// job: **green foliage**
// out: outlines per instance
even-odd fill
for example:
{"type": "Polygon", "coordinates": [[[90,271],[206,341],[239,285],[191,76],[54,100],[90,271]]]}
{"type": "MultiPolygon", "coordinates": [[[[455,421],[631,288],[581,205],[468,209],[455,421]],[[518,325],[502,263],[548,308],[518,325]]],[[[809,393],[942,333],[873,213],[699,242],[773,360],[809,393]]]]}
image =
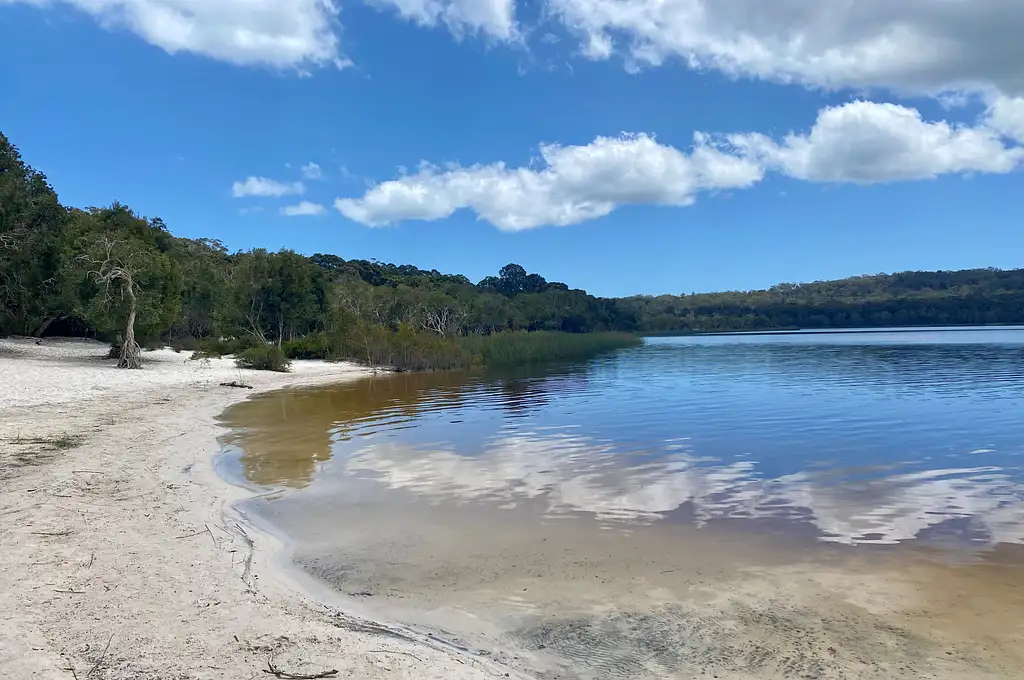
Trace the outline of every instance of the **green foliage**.
{"type": "Polygon", "coordinates": [[[63,256],[64,304],[71,314],[86,319],[101,336],[111,338],[123,333],[134,297],[136,312],[134,327],[140,343],[155,344],[180,315],[182,280],[179,265],[164,251],[173,238],[160,227],[134,214],[129,208],[116,203],[109,208],[70,211],[67,231],[71,238],[67,239],[63,256]],[[131,287],[124,277],[103,281],[103,273],[120,266],[131,274],[131,287]]]}
{"type": "Polygon", "coordinates": [[[332,359],[331,343],[330,339],[326,333],[318,333],[283,342],[282,349],[290,359],[311,359],[328,360],[332,359]]]}
{"type": "Polygon", "coordinates": [[[290,369],[291,359],[287,357],[281,348],[271,345],[256,346],[244,350],[236,356],[235,363],[240,368],[247,369],[286,372],[290,369]]]}
{"type": "Polygon", "coordinates": [[[443,370],[461,367],[468,364],[469,358],[455,341],[417,328],[407,323],[402,323],[394,330],[360,319],[351,324],[334,332],[330,337],[332,358],[347,359],[372,365],[385,366],[400,371],[443,370]]]}
{"type": "Polygon", "coordinates": [[[67,214],[44,175],[24,163],[16,147],[0,133],[0,335],[14,333],[29,334],[41,327],[52,312],[60,267],[61,238],[67,214]]]}
{"type": "Polygon", "coordinates": [[[640,337],[632,334],[611,332],[583,334],[538,331],[533,333],[520,331],[494,334],[469,336],[459,339],[459,345],[471,358],[473,363],[492,366],[536,363],[588,358],[606,351],[639,345],[642,341],[640,337]]]}
{"type": "Polygon", "coordinates": [[[192,358],[204,358],[209,357],[213,358],[231,355],[236,355],[248,349],[265,345],[252,336],[242,336],[237,338],[209,338],[197,341],[197,349],[192,358]]]}

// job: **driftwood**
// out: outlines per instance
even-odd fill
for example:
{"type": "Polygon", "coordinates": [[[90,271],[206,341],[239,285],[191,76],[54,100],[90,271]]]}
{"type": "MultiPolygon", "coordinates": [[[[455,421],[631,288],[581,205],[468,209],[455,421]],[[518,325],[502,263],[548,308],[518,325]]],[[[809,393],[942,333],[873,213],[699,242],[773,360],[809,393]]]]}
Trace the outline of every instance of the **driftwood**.
{"type": "Polygon", "coordinates": [[[334,669],[314,674],[295,674],[280,670],[274,664],[272,660],[268,660],[268,667],[263,672],[285,680],[319,680],[325,678],[332,678],[338,675],[338,670],[334,669]]]}
{"type": "Polygon", "coordinates": [[[235,381],[227,382],[220,383],[220,386],[229,387],[248,389],[253,389],[253,386],[243,383],[235,381]]]}

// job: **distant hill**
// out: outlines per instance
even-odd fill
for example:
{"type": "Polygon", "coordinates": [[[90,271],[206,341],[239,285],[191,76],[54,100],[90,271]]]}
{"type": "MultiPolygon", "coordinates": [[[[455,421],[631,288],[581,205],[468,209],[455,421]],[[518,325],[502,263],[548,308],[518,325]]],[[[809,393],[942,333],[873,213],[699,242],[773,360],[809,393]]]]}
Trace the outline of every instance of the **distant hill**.
{"type": "Polygon", "coordinates": [[[722,292],[675,296],[636,296],[618,300],[619,307],[636,316],[642,330],[655,332],[745,330],[799,328],[817,329],[922,325],[1024,324],[1024,270],[975,269],[962,271],[908,272],[859,276],[837,280],[798,284],[780,284],[766,290],[722,292]]]}

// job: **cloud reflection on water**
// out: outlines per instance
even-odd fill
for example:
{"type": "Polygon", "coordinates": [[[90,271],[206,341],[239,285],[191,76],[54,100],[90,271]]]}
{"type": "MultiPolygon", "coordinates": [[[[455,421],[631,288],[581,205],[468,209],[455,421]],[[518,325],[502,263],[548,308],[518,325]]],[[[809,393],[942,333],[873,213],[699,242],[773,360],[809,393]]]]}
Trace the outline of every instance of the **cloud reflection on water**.
{"type": "Polygon", "coordinates": [[[373,442],[352,451],[345,461],[347,473],[370,473],[389,488],[409,491],[434,502],[452,500],[490,502],[502,507],[539,501],[546,517],[589,512],[600,520],[651,523],[689,503],[698,525],[714,520],[783,518],[811,522],[820,533],[820,540],[848,544],[893,544],[921,537],[926,531],[955,520],[965,521],[974,544],[1024,543],[1024,489],[998,467],[942,469],[900,474],[858,482],[829,483],[825,475],[807,471],[766,479],[752,460],[719,465],[691,454],[684,441],[666,442],[666,455],[656,460],[630,463],[612,446],[569,431],[503,434],[493,439],[478,456],[465,456],[443,446],[429,450],[386,442],[373,442]]]}

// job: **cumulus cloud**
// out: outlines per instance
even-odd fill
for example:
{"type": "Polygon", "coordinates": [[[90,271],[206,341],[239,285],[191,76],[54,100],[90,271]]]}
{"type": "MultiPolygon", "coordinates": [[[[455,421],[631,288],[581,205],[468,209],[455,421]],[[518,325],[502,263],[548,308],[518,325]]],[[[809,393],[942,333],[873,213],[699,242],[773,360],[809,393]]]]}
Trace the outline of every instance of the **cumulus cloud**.
{"type": "Polygon", "coordinates": [[[620,205],[639,204],[683,206],[692,204],[699,192],[749,187],[762,179],[762,168],[753,160],[721,152],[703,136],[696,137],[694,148],[689,153],[661,144],[647,134],[623,135],[616,137],[599,137],[589,144],[580,146],[541,145],[542,167],[509,167],[502,163],[442,168],[425,163],[418,172],[376,185],[359,198],[338,198],[334,207],[350,219],[368,225],[381,225],[408,219],[433,220],[445,218],[462,208],[473,210],[479,217],[504,230],[515,231],[546,225],[565,226],[607,215],[620,205]]]}
{"type": "Polygon", "coordinates": [[[337,9],[333,0],[0,0],[0,4],[17,2],[43,6],[69,5],[92,16],[105,27],[127,29],[169,53],[189,52],[236,64],[249,65],[255,64],[286,68],[322,65],[327,63],[344,64],[340,56],[336,27],[337,9]]]}
{"type": "Polygon", "coordinates": [[[877,87],[909,92],[933,94],[948,90],[984,91],[994,88],[1011,95],[1024,95],[1024,44],[1019,37],[1024,31],[1024,4],[1018,0],[848,0],[839,3],[809,0],[548,0],[549,8],[582,40],[584,56],[601,60],[615,53],[625,54],[630,61],[657,65],[674,56],[694,68],[711,68],[735,75],[829,87],[877,87]]]}
{"type": "Polygon", "coordinates": [[[312,180],[322,179],[322,169],[317,163],[311,162],[301,168],[302,175],[305,179],[312,180]]]}
{"type": "Polygon", "coordinates": [[[999,132],[985,125],[971,126],[953,125],[944,121],[925,122],[918,110],[898,105],[858,101],[821,110],[815,124],[808,134],[790,134],[779,142],[759,133],[729,135],[727,140],[741,154],[797,179],[819,182],[847,182],[864,184],[900,180],[926,179],[952,173],[1006,173],[1015,169],[1024,159],[1024,148],[1005,146],[999,132]]]}
{"type": "Polygon", "coordinates": [[[519,32],[515,18],[515,0],[367,0],[372,4],[381,7],[389,7],[394,9],[404,18],[424,26],[445,25],[457,38],[467,34],[481,34],[503,41],[517,40],[519,32]]]}
{"type": "Polygon", "coordinates": [[[722,135],[696,134],[694,147],[689,153],[657,143],[652,136],[641,134],[601,137],[586,146],[541,145],[542,167],[511,167],[503,163],[442,168],[424,163],[416,173],[375,185],[360,198],[337,198],[334,206],[349,219],[372,226],[413,219],[443,220],[464,207],[503,230],[515,231],[547,225],[570,225],[607,215],[619,206],[634,204],[688,206],[701,191],[753,187],[769,170],[810,182],[872,183],[928,179],[948,174],[980,173],[1001,174],[1016,170],[1024,161],[1024,147],[1007,143],[1004,137],[1024,138],[1024,99],[1002,99],[993,106],[985,120],[974,126],[924,120],[917,109],[893,104],[858,101],[821,110],[813,127],[807,133],[792,133],[778,140],[757,132],[722,135]]]}
{"type": "Polygon", "coordinates": [[[279,197],[291,195],[302,195],[305,191],[305,187],[302,182],[295,182],[287,183],[263,177],[250,176],[244,180],[234,182],[232,188],[232,195],[237,198],[250,197],[279,197]]]}
{"type": "Polygon", "coordinates": [[[316,216],[323,215],[326,211],[325,206],[308,201],[302,201],[295,205],[284,206],[279,210],[282,215],[291,217],[298,216],[316,216]]]}
{"type": "Polygon", "coordinates": [[[990,106],[986,123],[1000,133],[1024,144],[1024,97],[996,97],[990,106]]]}

